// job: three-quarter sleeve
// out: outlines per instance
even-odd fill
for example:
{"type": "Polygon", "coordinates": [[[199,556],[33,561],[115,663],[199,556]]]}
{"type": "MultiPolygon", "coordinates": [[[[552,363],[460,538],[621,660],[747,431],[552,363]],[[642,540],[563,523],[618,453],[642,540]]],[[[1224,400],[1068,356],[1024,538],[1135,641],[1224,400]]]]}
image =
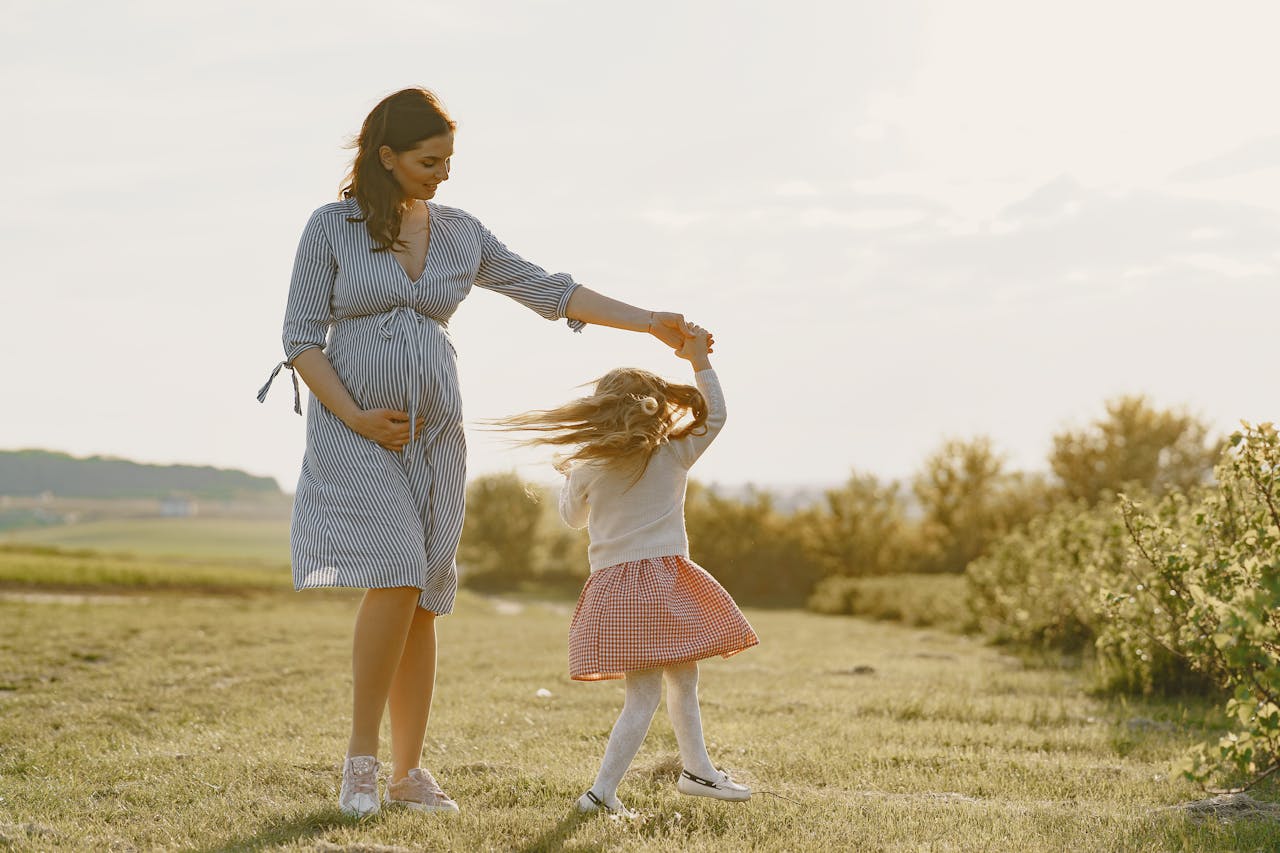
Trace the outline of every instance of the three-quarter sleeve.
{"type": "Polygon", "coordinates": [[[587,525],[589,516],[589,504],[583,476],[579,466],[575,466],[565,479],[561,489],[559,500],[559,510],[562,518],[571,528],[580,529],[587,525]]]}
{"type": "MultiPolygon", "coordinates": [[[[484,226],[477,221],[481,242],[481,257],[475,280],[477,286],[504,294],[529,308],[550,321],[564,318],[571,294],[579,285],[566,273],[550,274],[540,266],[528,261],[509,249],[484,226]]],[[[570,319],[567,324],[575,331],[580,331],[585,325],[583,321],[570,319]]]]}
{"type": "Polygon", "coordinates": [[[709,369],[695,372],[695,383],[707,402],[708,413],[705,423],[705,433],[687,436],[670,442],[670,446],[681,463],[687,468],[691,467],[712,442],[724,426],[727,416],[727,412],[723,392],[714,369],[709,369]]]}
{"type": "Polygon", "coordinates": [[[334,283],[337,273],[337,262],[331,243],[324,230],[324,219],[320,210],[312,215],[305,227],[296,253],[284,320],[282,339],[286,364],[290,365],[299,354],[309,348],[325,346],[327,330],[331,319],[331,303],[334,283]]]}

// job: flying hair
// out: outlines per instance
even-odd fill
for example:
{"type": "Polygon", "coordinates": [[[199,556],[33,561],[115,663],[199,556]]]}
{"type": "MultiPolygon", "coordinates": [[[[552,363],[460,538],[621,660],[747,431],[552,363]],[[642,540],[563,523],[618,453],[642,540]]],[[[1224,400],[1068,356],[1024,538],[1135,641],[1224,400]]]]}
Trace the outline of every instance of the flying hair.
{"type": "Polygon", "coordinates": [[[574,462],[593,462],[624,469],[635,469],[637,481],[643,474],[653,453],[667,441],[706,433],[707,404],[701,392],[694,386],[670,383],[655,374],[639,368],[617,368],[596,380],[593,393],[553,409],[527,412],[489,422],[500,429],[538,433],[520,443],[572,448],[556,466],[562,468],[574,462]]]}

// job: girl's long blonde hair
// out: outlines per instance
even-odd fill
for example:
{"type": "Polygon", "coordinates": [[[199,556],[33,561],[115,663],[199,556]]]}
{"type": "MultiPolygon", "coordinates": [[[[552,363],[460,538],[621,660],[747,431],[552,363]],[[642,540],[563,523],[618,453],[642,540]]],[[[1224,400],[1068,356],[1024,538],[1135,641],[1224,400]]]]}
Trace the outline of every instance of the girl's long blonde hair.
{"type": "Polygon", "coordinates": [[[501,429],[541,432],[522,444],[573,447],[573,451],[560,459],[556,467],[562,469],[574,462],[594,461],[622,468],[635,467],[637,480],[642,476],[654,451],[666,441],[706,432],[707,404],[701,392],[694,386],[670,383],[655,374],[639,368],[617,368],[596,380],[593,394],[572,401],[554,409],[530,411],[490,422],[501,429]]]}

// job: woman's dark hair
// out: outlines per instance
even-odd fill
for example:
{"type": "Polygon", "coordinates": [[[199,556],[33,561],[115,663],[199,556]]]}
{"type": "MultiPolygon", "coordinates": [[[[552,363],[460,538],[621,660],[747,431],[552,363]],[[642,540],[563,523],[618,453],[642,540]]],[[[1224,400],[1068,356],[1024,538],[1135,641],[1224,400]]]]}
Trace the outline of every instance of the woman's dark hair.
{"type": "Polygon", "coordinates": [[[341,191],[343,198],[355,198],[361,210],[361,215],[348,218],[354,222],[364,222],[375,245],[374,252],[390,250],[397,245],[402,216],[400,206],[404,193],[394,177],[381,163],[379,153],[381,146],[386,145],[398,153],[409,150],[425,139],[454,131],[457,127],[433,93],[423,88],[408,88],[388,96],[376,105],[366,118],[359,135],[351,146],[357,151],[341,191]]]}

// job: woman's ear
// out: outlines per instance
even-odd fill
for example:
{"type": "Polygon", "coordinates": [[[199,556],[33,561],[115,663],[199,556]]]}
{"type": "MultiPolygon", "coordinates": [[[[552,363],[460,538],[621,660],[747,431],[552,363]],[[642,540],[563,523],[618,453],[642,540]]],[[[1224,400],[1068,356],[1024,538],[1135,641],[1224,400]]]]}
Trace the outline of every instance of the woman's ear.
{"type": "Polygon", "coordinates": [[[389,146],[384,144],[379,149],[379,159],[384,168],[390,172],[394,165],[395,152],[389,146]]]}

